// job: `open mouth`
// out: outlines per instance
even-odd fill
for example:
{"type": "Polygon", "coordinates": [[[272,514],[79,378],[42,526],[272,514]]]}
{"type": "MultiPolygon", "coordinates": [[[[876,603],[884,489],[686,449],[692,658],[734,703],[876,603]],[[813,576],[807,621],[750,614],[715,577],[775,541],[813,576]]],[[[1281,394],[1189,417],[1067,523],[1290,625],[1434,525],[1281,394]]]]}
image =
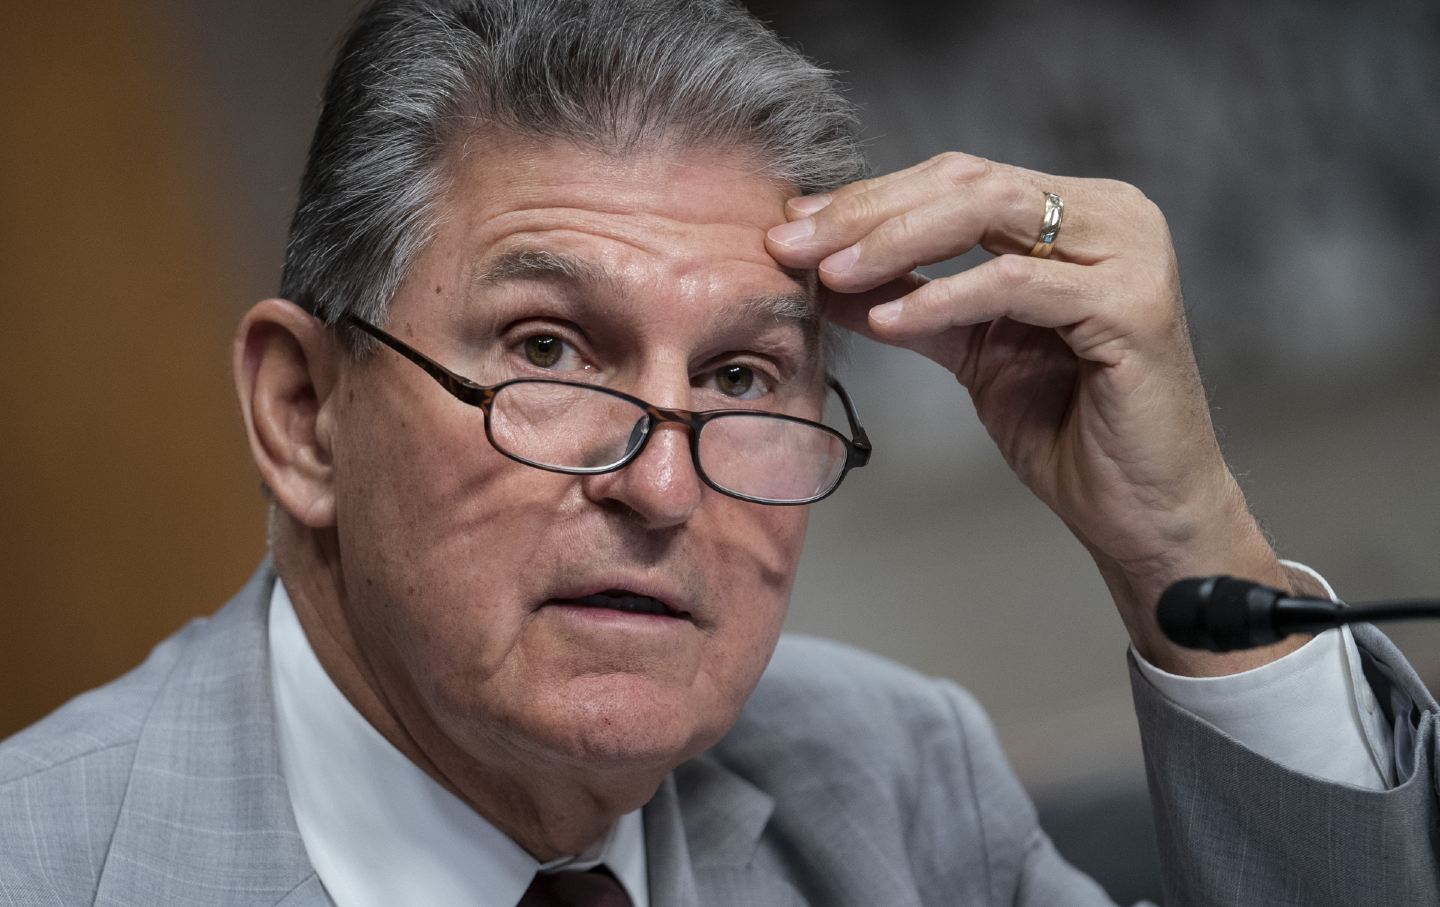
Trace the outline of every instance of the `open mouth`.
{"type": "Polygon", "coordinates": [[[577,598],[560,601],[561,604],[608,609],[629,613],[646,614],[684,619],[689,619],[690,615],[686,612],[674,609],[658,599],[623,589],[611,589],[577,598]]]}

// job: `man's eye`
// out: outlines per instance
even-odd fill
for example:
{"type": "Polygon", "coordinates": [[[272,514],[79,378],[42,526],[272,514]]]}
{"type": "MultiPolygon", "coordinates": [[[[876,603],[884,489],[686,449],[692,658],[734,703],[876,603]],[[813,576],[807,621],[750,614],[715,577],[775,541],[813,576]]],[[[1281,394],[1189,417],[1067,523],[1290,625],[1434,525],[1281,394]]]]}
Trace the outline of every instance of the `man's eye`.
{"type": "Polygon", "coordinates": [[[737,364],[730,364],[717,369],[715,373],[716,387],[726,396],[738,398],[750,398],[753,390],[757,392],[761,389],[756,387],[756,375],[750,367],[737,364]]]}
{"type": "Polygon", "coordinates": [[[553,368],[559,363],[565,352],[565,342],[557,337],[549,335],[536,335],[526,339],[523,344],[524,354],[527,360],[536,367],[548,369],[553,368]]]}

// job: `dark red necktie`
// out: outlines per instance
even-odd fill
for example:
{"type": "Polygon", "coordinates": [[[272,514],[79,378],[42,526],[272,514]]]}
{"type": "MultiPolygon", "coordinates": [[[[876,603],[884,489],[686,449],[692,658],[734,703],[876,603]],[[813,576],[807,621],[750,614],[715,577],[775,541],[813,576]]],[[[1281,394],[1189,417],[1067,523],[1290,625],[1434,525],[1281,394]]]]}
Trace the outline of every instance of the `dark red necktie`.
{"type": "Polygon", "coordinates": [[[538,873],[516,907],[633,907],[632,902],[619,882],[603,866],[591,871],[563,871],[551,873],[538,873]]]}

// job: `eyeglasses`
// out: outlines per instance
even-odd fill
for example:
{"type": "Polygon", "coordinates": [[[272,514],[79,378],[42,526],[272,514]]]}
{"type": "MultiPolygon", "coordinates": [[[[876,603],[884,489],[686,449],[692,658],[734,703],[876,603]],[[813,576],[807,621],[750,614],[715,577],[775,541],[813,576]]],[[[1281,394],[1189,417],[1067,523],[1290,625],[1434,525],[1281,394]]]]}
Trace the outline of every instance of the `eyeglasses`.
{"type": "Polygon", "coordinates": [[[661,422],[687,426],[692,434],[691,453],[697,475],[713,490],[740,500],[769,505],[800,505],[819,501],[834,492],[850,469],[866,465],[873,450],[847,393],[831,375],[825,380],[841,401],[853,439],[824,424],[785,414],[741,409],[693,411],[657,407],[631,395],[602,386],[558,379],[518,378],[485,387],[451,371],[385,331],[354,315],[345,315],[340,323],[363,331],[420,367],[458,400],[482,410],[487,438],[496,450],[511,459],[547,471],[577,475],[595,475],[619,470],[639,456],[661,422]]]}

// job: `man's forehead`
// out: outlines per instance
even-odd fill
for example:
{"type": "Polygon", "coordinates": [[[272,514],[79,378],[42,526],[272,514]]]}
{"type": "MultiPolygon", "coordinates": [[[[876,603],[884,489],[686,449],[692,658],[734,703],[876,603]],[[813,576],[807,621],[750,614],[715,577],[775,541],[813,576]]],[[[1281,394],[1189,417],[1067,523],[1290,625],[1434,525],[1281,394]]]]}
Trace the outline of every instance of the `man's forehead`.
{"type": "MultiPolygon", "coordinates": [[[[603,264],[572,252],[538,247],[521,247],[508,249],[477,261],[471,270],[471,284],[481,287],[493,287],[512,282],[552,282],[602,294],[623,295],[626,290],[616,274],[603,264]]],[[[815,282],[812,274],[784,271],[794,289],[738,294],[711,312],[717,321],[742,321],[769,320],[798,324],[809,334],[819,330],[820,314],[815,299],[815,282]]]]}

